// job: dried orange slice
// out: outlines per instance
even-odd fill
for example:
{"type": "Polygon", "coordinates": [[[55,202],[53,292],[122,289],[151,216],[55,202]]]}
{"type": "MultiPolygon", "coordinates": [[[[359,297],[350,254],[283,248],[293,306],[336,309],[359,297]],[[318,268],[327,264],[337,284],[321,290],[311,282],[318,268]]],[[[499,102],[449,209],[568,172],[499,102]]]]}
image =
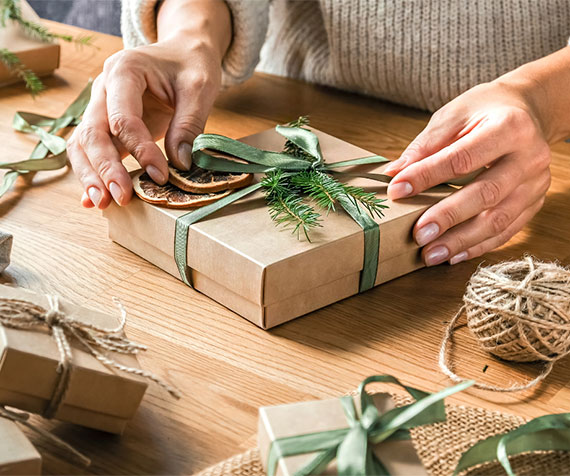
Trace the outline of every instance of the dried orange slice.
{"type": "Polygon", "coordinates": [[[181,171],[169,165],[169,182],[179,188],[187,192],[199,194],[207,194],[220,191],[241,188],[250,184],[253,178],[253,174],[243,173],[216,172],[203,169],[193,165],[189,171],[181,171]]]}

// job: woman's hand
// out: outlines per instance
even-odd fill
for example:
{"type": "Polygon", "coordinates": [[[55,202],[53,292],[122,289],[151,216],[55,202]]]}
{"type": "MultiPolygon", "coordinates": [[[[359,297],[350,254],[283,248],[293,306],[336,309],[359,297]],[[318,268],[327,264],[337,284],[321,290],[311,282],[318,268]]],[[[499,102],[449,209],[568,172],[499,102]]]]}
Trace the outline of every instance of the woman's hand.
{"type": "Polygon", "coordinates": [[[191,149],[194,138],[202,131],[220,86],[221,70],[221,55],[216,49],[200,39],[186,37],[172,37],[165,41],[117,53],[105,62],[104,71],[96,79],[93,85],[91,100],[81,123],[74,132],[68,144],[68,155],[74,170],[85,190],[82,200],[84,206],[106,208],[113,198],[119,205],[127,205],[132,195],[132,181],[121,161],[124,156],[132,154],[155,182],[162,184],[168,180],[168,165],[155,141],[166,133],[165,147],[169,161],[178,169],[189,170],[191,163],[191,149]]]}
{"type": "Polygon", "coordinates": [[[479,170],[483,170],[472,182],[427,210],[418,220],[413,231],[416,242],[424,247],[422,253],[425,263],[429,266],[448,261],[453,264],[479,256],[505,243],[525,225],[542,207],[550,182],[550,150],[532,101],[527,101],[520,89],[504,81],[497,80],[471,89],[446,105],[434,114],[427,126],[407,148],[400,159],[392,163],[385,173],[395,176],[388,189],[390,199],[398,199],[418,194],[436,185],[461,177],[479,170]]]}

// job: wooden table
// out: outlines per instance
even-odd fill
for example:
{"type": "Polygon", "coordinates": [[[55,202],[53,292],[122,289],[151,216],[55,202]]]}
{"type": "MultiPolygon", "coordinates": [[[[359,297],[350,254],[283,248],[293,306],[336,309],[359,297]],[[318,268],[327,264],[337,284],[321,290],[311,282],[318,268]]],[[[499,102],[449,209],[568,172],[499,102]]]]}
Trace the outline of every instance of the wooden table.
{"type": "MultiPolygon", "coordinates": [[[[138,413],[122,438],[56,422],[40,423],[90,456],[94,462],[88,470],[72,464],[48,442],[30,435],[44,457],[45,473],[150,474],[190,474],[255,445],[258,406],[340,395],[355,387],[366,375],[392,373],[408,384],[433,391],[449,384],[436,365],[443,328],[460,304],[466,281],[480,262],[492,263],[529,254],[570,264],[570,145],[561,143],[553,148],[553,182],[543,211],[516,237],[498,251],[464,264],[423,269],[269,331],[262,330],[107,239],[107,225],[100,212],[80,208],[81,188],[70,171],[37,174],[31,186],[22,181],[0,201],[0,228],[14,234],[12,264],[0,278],[0,282],[58,294],[75,302],[114,312],[111,296],[118,296],[130,311],[128,334],[151,348],[141,359],[144,367],[161,375],[181,388],[185,398],[175,402],[159,388],[151,387],[138,413]]],[[[247,82],[221,95],[207,125],[207,131],[237,137],[255,133],[304,114],[310,114],[314,127],[393,159],[425,125],[429,115],[361,96],[259,74],[247,82]]],[[[0,89],[0,139],[3,161],[26,158],[33,145],[33,138],[13,132],[10,123],[16,109],[58,116],[90,78],[97,75],[105,58],[122,47],[120,38],[96,34],[99,50],[63,45],[62,66],[55,76],[46,80],[48,90],[33,101],[21,86],[0,89]]],[[[495,395],[473,390],[457,395],[449,400],[531,417],[570,410],[570,367],[566,358],[538,390],[520,395],[495,395]]],[[[458,333],[458,372],[499,385],[532,377],[540,368],[534,365],[508,365],[482,353],[464,329],[458,333]]],[[[79,33],[78,29],[51,24],[57,31],[79,33]]]]}

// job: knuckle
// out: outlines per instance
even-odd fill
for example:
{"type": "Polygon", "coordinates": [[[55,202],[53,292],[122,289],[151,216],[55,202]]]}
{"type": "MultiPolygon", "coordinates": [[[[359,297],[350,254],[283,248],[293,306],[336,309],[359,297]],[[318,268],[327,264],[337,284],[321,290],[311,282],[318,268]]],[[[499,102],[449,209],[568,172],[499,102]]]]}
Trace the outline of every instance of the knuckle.
{"type": "Polygon", "coordinates": [[[414,173],[415,173],[416,177],[416,182],[419,188],[414,184],[414,191],[416,188],[420,189],[424,189],[428,187],[433,183],[433,179],[431,169],[424,164],[420,162],[414,173]]]}
{"type": "Polygon", "coordinates": [[[203,132],[204,128],[204,123],[203,119],[198,118],[194,116],[186,116],[182,117],[177,121],[176,126],[179,130],[193,137],[196,137],[203,132]]]}
{"type": "Polygon", "coordinates": [[[503,234],[511,221],[510,216],[505,210],[499,209],[495,209],[490,212],[488,217],[492,233],[496,236],[499,236],[503,234]]]}
{"type": "Polygon", "coordinates": [[[500,120],[501,125],[507,126],[519,137],[523,138],[528,137],[536,131],[536,125],[529,112],[522,108],[517,107],[513,107],[505,110],[503,113],[500,120]]]}
{"type": "Polygon", "coordinates": [[[79,134],[79,143],[82,147],[86,147],[86,148],[98,143],[100,140],[102,135],[102,131],[93,125],[89,125],[85,124],[82,128],[79,134]]]}
{"type": "Polygon", "coordinates": [[[458,224],[459,220],[459,217],[457,209],[458,208],[446,206],[441,211],[441,216],[445,224],[447,229],[448,229],[458,224]]]}
{"type": "Polygon", "coordinates": [[[468,241],[466,236],[462,233],[456,233],[453,238],[453,241],[451,245],[450,243],[450,248],[455,250],[459,252],[460,251],[466,250],[468,247],[468,241]]]}
{"type": "Polygon", "coordinates": [[[109,125],[111,132],[114,136],[118,136],[125,132],[131,130],[133,125],[132,120],[129,116],[121,112],[113,112],[108,116],[109,125]]]}
{"type": "Polygon", "coordinates": [[[458,147],[452,147],[449,153],[449,161],[452,174],[456,177],[460,177],[468,174],[473,171],[474,165],[475,162],[471,152],[467,149],[458,147]]]}
{"type": "Polygon", "coordinates": [[[483,181],[480,185],[479,192],[480,196],[480,200],[483,205],[485,209],[492,207],[499,203],[502,197],[501,188],[496,182],[492,181],[483,181]]]}
{"type": "Polygon", "coordinates": [[[99,160],[94,165],[96,166],[97,174],[103,179],[105,183],[109,182],[112,176],[113,166],[112,162],[108,160],[99,160]]]}

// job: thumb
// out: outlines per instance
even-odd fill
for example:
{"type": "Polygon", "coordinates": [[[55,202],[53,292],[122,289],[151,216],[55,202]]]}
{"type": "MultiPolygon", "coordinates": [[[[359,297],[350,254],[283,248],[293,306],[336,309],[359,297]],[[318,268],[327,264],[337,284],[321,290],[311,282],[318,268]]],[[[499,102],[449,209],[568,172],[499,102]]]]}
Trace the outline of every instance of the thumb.
{"type": "Polygon", "coordinates": [[[193,97],[187,93],[177,94],[174,114],[169,125],[165,138],[165,148],[168,157],[173,166],[181,170],[189,170],[192,163],[192,145],[195,138],[203,132],[208,115],[211,107],[204,107],[200,102],[199,98],[193,97]]]}

